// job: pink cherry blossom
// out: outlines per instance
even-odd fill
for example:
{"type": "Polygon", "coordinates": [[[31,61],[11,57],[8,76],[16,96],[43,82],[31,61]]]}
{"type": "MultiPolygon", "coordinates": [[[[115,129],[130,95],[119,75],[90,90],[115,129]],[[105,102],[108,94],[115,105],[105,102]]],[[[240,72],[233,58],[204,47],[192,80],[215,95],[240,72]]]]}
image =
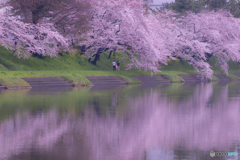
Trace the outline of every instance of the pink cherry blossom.
{"type": "Polygon", "coordinates": [[[48,55],[51,57],[56,56],[59,50],[64,49],[66,49],[68,45],[67,39],[65,38],[55,30],[52,24],[41,24],[35,25],[21,22],[17,18],[13,17],[7,17],[3,14],[1,14],[0,19],[0,34],[1,38],[0,41],[5,48],[9,49],[14,50],[16,55],[20,58],[21,57],[26,58],[33,53],[37,53],[44,56],[48,55]]]}

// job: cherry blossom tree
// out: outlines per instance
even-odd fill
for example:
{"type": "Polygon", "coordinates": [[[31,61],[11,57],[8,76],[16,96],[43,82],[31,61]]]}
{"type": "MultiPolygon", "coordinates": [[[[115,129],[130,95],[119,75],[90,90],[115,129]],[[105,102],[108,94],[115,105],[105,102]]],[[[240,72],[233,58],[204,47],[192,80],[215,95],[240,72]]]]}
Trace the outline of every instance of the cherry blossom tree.
{"type": "Polygon", "coordinates": [[[120,0],[118,1],[102,1],[96,2],[95,12],[91,26],[92,30],[85,35],[88,40],[82,43],[87,44],[88,54],[90,58],[96,56],[95,58],[106,50],[122,50],[130,57],[131,62],[128,66],[129,68],[134,67],[147,70],[158,71],[159,64],[167,64],[168,59],[175,57],[188,61],[195,69],[198,72],[203,76],[210,78],[213,73],[208,62],[209,56],[217,56],[219,67],[227,74],[228,67],[227,62],[230,60],[239,62],[239,28],[238,30],[239,19],[235,18],[228,12],[223,10],[208,12],[202,12],[197,14],[189,12],[186,16],[179,17],[178,15],[170,11],[168,11],[161,13],[146,13],[142,6],[142,2],[137,0],[130,1],[120,0]]]}
{"type": "Polygon", "coordinates": [[[240,49],[239,41],[240,43],[240,30],[239,26],[240,22],[240,19],[234,18],[230,12],[224,10],[220,10],[217,12],[212,11],[210,12],[203,12],[196,14],[191,12],[185,17],[176,20],[176,23],[180,30],[179,38],[184,39],[183,43],[175,50],[174,55],[181,57],[185,60],[189,60],[192,65],[196,67],[202,68],[206,67],[202,71],[206,73],[212,73],[209,67],[210,67],[206,62],[209,57],[213,56],[217,57],[218,62],[218,66],[228,75],[228,66],[227,62],[230,60],[238,62],[240,59],[239,53],[240,49]],[[188,42],[195,42],[191,44],[188,42]],[[202,65],[195,65],[200,63],[202,65]]]}
{"type": "Polygon", "coordinates": [[[167,64],[167,60],[171,57],[171,53],[167,47],[164,41],[170,37],[173,38],[174,36],[172,31],[174,25],[169,17],[165,15],[161,18],[164,24],[168,24],[168,28],[167,25],[161,25],[154,15],[146,13],[142,3],[140,0],[127,1],[125,0],[120,0],[118,1],[100,1],[96,2],[94,14],[91,26],[92,30],[83,36],[88,40],[81,43],[88,45],[87,52],[90,58],[94,56],[98,56],[103,52],[107,50],[121,50],[125,52],[129,56],[131,60],[131,64],[128,65],[129,68],[134,67],[138,68],[142,68],[146,70],[150,70],[157,71],[160,63],[167,64]],[[134,53],[138,55],[134,57],[134,53]]]}
{"type": "MultiPolygon", "coordinates": [[[[239,26],[240,20],[234,17],[228,12],[223,10],[208,12],[205,11],[197,14],[189,12],[186,16],[181,17],[171,11],[149,13],[147,13],[141,0],[106,0],[90,0],[92,10],[89,10],[89,15],[92,15],[91,23],[88,31],[82,32],[74,23],[67,25],[63,25],[69,34],[60,33],[50,24],[44,24],[32,25],[23,23],[18,21],[12,17],[1,17],[1,42],[7,49],[14,49],[19,57],[26,57],[34,53],[53,56],[62,48],[67,48],[67,42],[71,42],[74,49],[75,45],[85,46],[86,54],[90,59],[95,57],[92,63],[95,64],[101,54],[108,50],[113,51],[119,50],[124,51],[131,61],[127,66],[129,69],[133,67],[140,69],[149,70],[157,72],[162,63],[167,65],[167,61],[175,57],[188,61],[201,75],[210,78],[213,73],[208,62],[209,56],[215,56],[218,60],[219,67],[227,74],[228,67],[227,62],[230,60],[240,62],[239,49],[239,43],[240,39],[239,26]]],[[[72,11],[68,18],[74,21],[79,21],[72,11]]]]}
{"type": "Polygon", "coordinates": [[[72,24],[72,23],[80,25],[85,25],[87,20],[88,16],[85,12],[87,10],[91,7],[89,1],[83,0],[8,0],[1,6],[5,7],[5,6],[9,7],[10,15],[16,16],[20,16],[22,17],[24,22],[26,23],[30,23],[37,24],[47,20],[49,21],[53,21],[58,25],[64,26],[72,24]],[[72,17],[76,18],[78,17],[77,21],[72,21],[72,17]]]}
{"type": "Polygon", "coordinates": [[[71,41],[73,47],[74,49],[74,41],[73,36],[80,33],[90,27],[88,25],[91,20],[92,15],[89,12],[91,8],[90,1],[82,0],[26,0],[8,0],[0,6],[1,9],[5,7],[9,9],[7,13],[9,16],[14,16],[18,18],[25,23],[37,24],[52,23],[59,33],[66,37],[71,41]]]}
{"type": "Polygon", "coordinates": [[[196,40],[190,40],[185,36],[180,36],[183,31],[188,32],[184,29],[182,29],[176,21],[175,14],[170,11],[163,13],[156,14],[152,13],[146,13],[142,5],[142,2],[137,0],[131,1],[120,0],[106,3],[101,3],[96,6],[96,11],[93,18],[92,25],[92,32],[88,32],[87,36],[88,38],[87,45],[90,53],[89,57],[96,56],[109,49],[125,51],[132,61],[128,66],[129,68],[134,67],[141,69],[150,70],[157,72],[160,64],[167,64],[167,61],[174,56],[182,58],[189,61],[197,70],[199,69],[209,77],[211,76],[212,72],[208,63],[204,62],[205,52],[210,51],[205,47],[201,47],[207,45],[203,42],[200,42],[196,40]],[[200,54],[203,60],[199,61],[197,59],[182,53],[177,55],[178,52],[182,52],[186,45],[186,41],[189,47],[193,48],[195,52],[200,54]],[[133,56],[135,52],[137,56],[133,56]]]}
{"type": "Polygon", "coordinates": [[[8,49],[14,50],[16,55],[19,57],[26,58],[31,55],[35,53],[37,53],[44,56],[48,55],[51,57],[56,56],[59,50],[64,50],[68,48],[68,39],[64,38],[61,34],[59,34],[53,26],[53,25],[49,23],[41,25],[40,24],[36,25],[35,25],[24,23],[18,20],[14,17],[5,17],[4,14],[1,14],[0,19],[0,41],[1,45],[2,45],[8,49]]]}

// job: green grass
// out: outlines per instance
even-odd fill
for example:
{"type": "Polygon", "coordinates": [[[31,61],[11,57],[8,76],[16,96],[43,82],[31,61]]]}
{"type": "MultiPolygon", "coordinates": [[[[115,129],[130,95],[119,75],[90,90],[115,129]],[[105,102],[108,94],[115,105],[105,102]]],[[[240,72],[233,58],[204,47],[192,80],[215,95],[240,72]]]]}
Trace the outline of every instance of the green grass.
{"type": "Polygon", "coordinates": [[[67,74],[63,76],[60,77],[63,79],[70,82],[71,83],[76,86],[80,86],[91,85],[92,83],[84,76],[77,74],[68,74],[67,76],[67,74]]]}
{"type": "Polygon", "coordinates": [[[215,81],[219,81],[219,78],[213,75],[212,76],[211,78],[213,78],[210,80],[215,81]]]}
{"type": "Polygon", "coordinates": [[[228,74],[228,76],[231,80],[235,81],[240,80],[240,78],[239,77],[232,74],[228,74]]]}
{"type": "Polygon", "coordinates": [[[130,84],[137,84],[142,83],[140,80],[131,76],[123,75],[118,75],[119,77],[130,84]]]}
{"type": "MultiPolygon", "coordinates": [[[[14,79],[18,79],[25,77],[59,77],[67,81],[68,81],[74,85],[78,86],[81,85],[89,85],[93,84],[84,76],[117,76],[130,84],[137,83],[142,83],[139,80],[129,75],[128,71],[114,72],[116,71],[84,71],[68,70],[70,71],[64,70],[57,70],[55,71],[0,71],[0,76],[1,78],[6,77],[10,77],[14,79]]],[[[20,80],[23,81],[22,79],[20,80]]],[[[6,84],[5,82],[4,85],[6,84]]]]}
{"type": "MultiPolygon", "coordinates": [[[[59,77],[75,85],[91,85],[91,82],[84,76],[117,76],[131,84],[137,83],[141,83],[141,81],[131,76],[134,75],[151,75],[151,71],[140,71],[137,69],[133,69],[126,71],[126,65],[122,59],[124,56],[123,52],[119,51],[113,56],[108,60],[108,51],[106,54],[102,54],[99,60],[96,65],[89,63],[87,58],[82,55],[78,54],[67,54],[65,53],[54,58],[46,57],[39,58],[37,57],[30,57],[27,59],[20,59],[16,56],[15,56],[11,50],[6,50],[4,47],[0,46],[0,72],[1,84],[11,87],[29,86],[30,85],[20,78],[27,77],[59,77]],[[121,71],[112,71],[112,60],[119,60],[121,64],[121,71]]],[[[154,74],[161,74],[166,78],[173,82],[183,82],[183,79],[176,75],[183,74],[197,74],[192,66],[187,63],[189,62],[174,60],[169,61],[167,66],[163,66],[159,69],[162,71],[154,74]]],[[[240,73],[239,64],[233,62],[229,62],[229,78],[233,80],[238,80],[240,79],[236,76],[232,73],[240,73]]],[[[213,69],[215,74],[224,74],[216,65],[216,58],[210,58],[210,64],[213,69]]],[[[215,81],[220,80],[216,77],[212,75],[212,80],[215,81]]],[[[130,61],[128,58],[126,62],[130,61]]]]}
{"type": "Polygon", "coordinates": [[[6,67],[1,64],[0,65],[0,71],[7,71],[8,69],[6,67]]]}
{"type": "MultiPolygon", "coordinates": [[[[106,52],[106,54],[102,54],[99,61],[98,60],[96,65],[91,64],[86,60],[89,60],[82,55],[76,53],[68,54],[64,53],[61,57],[59,54],[56,58],[45,57],[41,58],[35,57],[30,57],[27,59],[20,59],[14,55],[13,51],[5,49],[4,47],[0,46],[0,71],[12,70],[13,71],[32,71],[55,70],[79,70],[84,71],[88,70],[93,71],[112,71],[112,61],[115,60],[115,61],[119,60],[121,64],[121,71],[125,71],[126,67],[122,59],[124,57],[124,53],[120,51],[116,52],[115,57],[112,56],[109,60],[107,57],[109,52],[106,52]]],[[[167,66],[163,65],[160,69],[163,73],[184,74],[196,74],[193,67],[185,61],[174,60],[170,60],[167,66]]],[[[209,60],[211,66],[215,73],[223,73],[216,64],[216,58],[212,57],[209,60]]],[[[229,62],[229,68],[230,68],[229,72],[233,71],[239,73],[240,73],[240,68],[238,63],[233,62],[229,62]]],[[[131,69],[131,74],[152,74],[149,72],[140,71],[137,69],[131,69]]],[[[127,62],[129,61],[127,58],[127,62]]]]}
{"type": "Polygon", "coordinates": [[[0,79],[0,83],[8,88],[12,88],[25,87],[30,87],[29,83],[28,83],[20,78],[21,77],[15,76],[1,76],[0,79]]]}
{"type": "MultiPolygon", "coordinates": [[[[13,52],[5,49],[4,48],[0,46],[0,62],[3,66],[9,70],[22,71],[27,71],[36,70],[34,71],[41,70],[97,70],[99,66],[95,66],[87,62],[87,59],[82,56],[78,54],[68,54],[70,55],[64,54],[63,56],[59,56],[55,58],[45,57],[41,58],[35,57],[30,57],[27,59],[20,59],[16,56],[14,56],[13,52]]],[[[100,68],[104,70],[104,66],[100,68]]]]}
{"type": "Polygon", "coordinates": [[[187,61],[171,60],[167,62],[169,63],[168,64],[167,66],[163,65],[162,68],[162,70],[167,71],[192,71],[195,69],[190,65],[189,65],[187,61]]]}
{"type": "Polygon", "coordinates": [[[13,51],[5,49],[4,47],[0,46],[0,71],[4,70],[21,71],[31,71],[52,70],[85,70],[112,71],[112,61],[115,60],[115,61],[119,60],[121,64],[121,69],[125,71],[125,65],[123,65],[123,62],[121,58],[123,57],[123,53],[119,52],[116,53],[115,57],[112,56],[109,60],[108,57],[107,59],[108,55],[107,53],[102,55],[96,65],[94,65],[88,62],[88,59],[78,53],[66,54],[65,52],[62,56],[60,55],[54,58],[52,58],[48,56],[40,58],[36,57],[30,57],[27,59],[18,58],[18,57],[14,55],[13,51]]]}
{"type": "Polygon", "coordinates": [[[173,82],[184,82],[184,79],[183,78],[176,75],[177,74],[170,73],[167,73],[163,74],[163,76],[173,82]]]}

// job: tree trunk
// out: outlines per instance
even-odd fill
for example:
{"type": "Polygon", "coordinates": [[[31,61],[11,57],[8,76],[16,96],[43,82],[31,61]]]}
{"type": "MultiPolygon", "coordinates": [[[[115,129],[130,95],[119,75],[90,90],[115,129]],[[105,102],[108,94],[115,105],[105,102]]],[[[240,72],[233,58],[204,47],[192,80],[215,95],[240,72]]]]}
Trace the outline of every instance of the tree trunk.
{"type": "Polygon", "coordinates": [[[39,23],[40,15],[39,17],[40,13],[44,10],[44,5],[42,5],[38,6],[33,12],[32,10],[32,20],[33,24],[38,24],[39,23]]]}
{"type": "Polygon", "coordinates": [[[97,61],[98,59],[99,61],[100,56],[101,55],[97,53],[95,56],[94,61],[93,59],[92,64],[96,65],[97,61]]]}
{"type": "Polygon", "coordinates": [[[71,39],[72,44],[73,48],[74,50],[75,48],[74,44],[75,46],[73,39],[71,39]]]}
{"type": "Polygon", "coordinates": [[[39,18],[38,11],[33,11],[32,14],[32,20],[33,24],[38,24],[39,18]]]}
{"type": "Polygon", "coordinates": [[[84,54],[86,50],[86,46],[85,45],[81,46],[80,51],[81,49],[81,51],[80,55],[84,54]]]}
{"type": "MultiPolygon", "coordinates": [[[[116,49],[115,49],[111,50],[111,52],[109,54],[108,58],[109,60],[113,51],[113,58],[115,58],[115,55],[116,49]]],[[[105,51],[109,49],[107,47],[107,49],[105,51]]]]}
{"type": "MultiPolygon", "coordinates": [[[[99,61],[100,59],[100,54],[108,50],[110,48],[99,48],[96,54],[92,56],[94,57],[95,56],[94,60],[91,62],[92,64],[96,65],[98,59],[99,61]]],[[[88,61],[90,62],[91,58],[90,57],[88,61]]]]}
{"type": "Polygon", "coordinates": [[[115,58],[115,51],[113,54],[113,58],[115,58]]]}
{"type": "Polygon", "coordinates": [[[109,54],[108,58],[109,60],[113,51],[112,49],[109,54]]]}
{"type": "Polygon", "coordinates": [[[205,56],[207,58],[206,61],[210,61],[208,60],[214,55],[210,53],[206,53],[205,56]]]}

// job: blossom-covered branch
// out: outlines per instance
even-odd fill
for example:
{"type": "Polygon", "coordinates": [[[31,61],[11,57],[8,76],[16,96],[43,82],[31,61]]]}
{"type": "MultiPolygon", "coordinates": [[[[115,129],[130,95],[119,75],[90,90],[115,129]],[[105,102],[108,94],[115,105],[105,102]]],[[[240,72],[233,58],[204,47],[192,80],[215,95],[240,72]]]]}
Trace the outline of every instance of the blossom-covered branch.
{"type": "Polygon", "coordinates": [[[0,17],[0,37],[1,35],[0,41],[2,45],[8,49],[14,50],[16,55],[20,57],[26,58],[34,53],[45,56],[48,55],[52,57],[56,55],[57,54],[59,50],[63,50],[68,48],[68,43],[67,39],[62,36],[62,35],[58,33],[52,25],[53,24],[40,24],[36,25],[24,23],[18,20],[14,17],[6,17],[2,14],[0,17]]]}
{"type": "MultiPolygon", "coordinates": [[[[180,36],[185,39],[184,44],[180,44],[175,53],[177,56],[184,57],[188,57],[184,59],[186,60],[190,59],[189,56],[195,60],[190,60],[190,63],[193,63],[193,66],[196,66],[196,63],[201,62],[202,64],[206,64],[209,57],[214,56],[218,59],[218,65],[227,75],[228,71],[228,66],[227,62],[230,60],[238,62],[240,61],[240,27],[240,19],[233,17],[230,12],[224,10],[220,10],[216,12],[213,11],[209,12],[204,11],[200,13],[196,14],[190,12],[186,17],[185,16],[175,21],[182,33],[180,36]],[[191,44],[188,42],[194,42],[191,44]]],[[[203,71],[211,73],[210,66],[206,65],[203,71]]]]}

